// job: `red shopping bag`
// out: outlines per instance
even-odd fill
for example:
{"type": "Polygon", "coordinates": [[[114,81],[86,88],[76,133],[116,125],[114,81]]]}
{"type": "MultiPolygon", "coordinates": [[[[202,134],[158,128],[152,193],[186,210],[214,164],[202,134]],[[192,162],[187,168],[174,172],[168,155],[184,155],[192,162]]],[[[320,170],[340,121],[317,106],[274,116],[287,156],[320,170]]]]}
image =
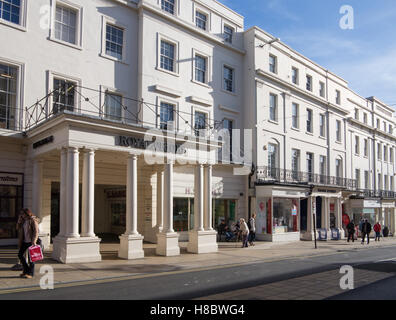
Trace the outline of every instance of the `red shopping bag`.
{"type": "Polygon", "coordinates": [[[33,246],[29,247],[29,254],[31,262],[35,262],[41,260],[43,260],[43,254],[40,246],[38,245],[33,246]]]}

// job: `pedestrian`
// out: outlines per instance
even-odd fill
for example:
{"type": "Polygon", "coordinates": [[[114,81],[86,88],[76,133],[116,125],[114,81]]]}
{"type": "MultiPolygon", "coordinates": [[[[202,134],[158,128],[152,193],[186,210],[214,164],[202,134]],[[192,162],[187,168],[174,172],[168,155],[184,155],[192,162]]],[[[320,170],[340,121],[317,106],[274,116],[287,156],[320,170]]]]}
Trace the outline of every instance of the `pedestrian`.
{"type": "Polygon", "coordinates": [[[249,225],[248,223],[249,231],[249,244],[252,246],[254,246],[254,244],[256,233],[256,227],[255,223],[256,215],[254,212],[249,220],[249,225]]]}
{"type": "Polygon", "coordinates": [[[247,247],[248,247],[248,243],[249,229],[245,221],[245,219],[241,218],[240,219],[240,228],[242,235],[242,248],[247,247]]]}
{"type": "Polygon", "coordinates": [[[380,241],[381,233],[381,225],[378,221],[374,226],[373,229],[375,233],[375,240],[376,242],[378,238],[378,241],[380,241]]]}
{"type": "Polygon", "coordinates": [[[369,223],[367,219],[365,219],[362,225],[362,244],[364,244],[365,237],[367,236],[367,244],[369,244],[369,239],[372,227],[370,223],[369,223]]]}
{"type": "Polygon", "coordinates": [[[347,224],[348,237],[347,242],[349,242],[351,238],[353,243],[354,241],[355,225],[353,222],[354,221],[350,221],[348,225],[347,224]]]}
{"type": "Polygon", "coordinates": [[[26,208],[21,210],[21,214],[18,220],[17,226],[18,230],[21,235],[19,239],[19,251],[18,255],[21,262],[23,266],[23,272],[19,277],[31,279],[34,275],[34,263],[29,260],[28,264],[23,256],[30,246],[37,244],[39,232],[39,228],[38,226],[39,220],[30,210],[26,208]]]}

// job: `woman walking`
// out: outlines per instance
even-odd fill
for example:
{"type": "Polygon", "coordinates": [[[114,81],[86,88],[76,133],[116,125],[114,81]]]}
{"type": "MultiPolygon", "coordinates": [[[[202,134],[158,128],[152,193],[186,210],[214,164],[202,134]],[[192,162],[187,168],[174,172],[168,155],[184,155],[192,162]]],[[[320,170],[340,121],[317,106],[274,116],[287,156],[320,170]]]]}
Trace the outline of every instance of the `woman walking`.
{"type": "Polygon", "coordinates": [[[242,242],[243,240],[242,248],[247,247],[248,247],[248,243],[249,229],[244,219],[242,218],[240,218],[240,229],[242,233],[242,242]]]}
{"type": "Polygon", "coordinates": [[[253,213],[249,221],[249,225],[248,225],[250,230],[249,231],[249,244],[252,246],[254,246],[255,237],[256,229],[255,221],[256,215],[257,214],[253,213]]]}
{"type": "Polygon", "coordinates": [[[39,231],[38,222],[39,224],[39,219],[28,209],[22,209],[18,220],[17,227],[20,236],[19,239],[19,251],[18,255],[21,262],[23,266],[23,273],[19,276],[30,279],[34,276],[34,263],[29,260],[29,263],[26,262],[24,255],[27,249],[31,246],[36,244],[38,239],[39,231]]]}

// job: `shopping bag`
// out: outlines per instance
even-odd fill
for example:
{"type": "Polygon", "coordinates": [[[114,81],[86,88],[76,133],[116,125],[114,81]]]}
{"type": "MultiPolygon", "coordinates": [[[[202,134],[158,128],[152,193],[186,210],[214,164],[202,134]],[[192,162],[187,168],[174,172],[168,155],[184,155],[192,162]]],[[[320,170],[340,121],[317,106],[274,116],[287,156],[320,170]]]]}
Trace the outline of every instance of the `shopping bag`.
{"type": "Polygon", "coordinates": [[[35,262],[41,260],[43,260],[43,254],[40,246],[38,245],[33,246],[29,247],[29,252],[30,260],[31,262],[35,262]]]}

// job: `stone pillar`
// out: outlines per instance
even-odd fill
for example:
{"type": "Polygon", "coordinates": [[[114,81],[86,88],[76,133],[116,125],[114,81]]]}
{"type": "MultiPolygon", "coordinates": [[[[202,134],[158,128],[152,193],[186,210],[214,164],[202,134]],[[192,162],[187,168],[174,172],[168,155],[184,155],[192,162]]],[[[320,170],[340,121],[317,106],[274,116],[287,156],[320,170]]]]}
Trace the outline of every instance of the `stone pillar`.
{"type": "Polygon", "coordinates": [[[34,215],[36,215],[40,219],[39,230],[39,236],[42,241],[45,248],[48,248],[50,244],[50,215],[44,217],[43,206],[43,171],[44,161],[41,159],[33,159],[32,190],[32,207],[31,209],[34,215]]]}
{"type": "Polygon", "coordinates": [[[136,259],[144,257],[143,244],[143,236],[138,233],[137,228],[137,218],[138,214],[137,195],[138,188],[137,181],[137,162],[138,158],[137,155],[130,154],[127,161],[127,179],[126,202],[126,232],[120,236],[120,247],[118,255],[120,258],[127,259],[136,259]]]}
{"type": "MultiPolygon", "coordinates": [[[[80,237],[79,230],[79,152],[77,147],[69,147],[66,155],[64,150],[61,153],[61,186],[64,185],[61,189],[65,189],[65,193],[61,195],[61,202],[66,210],[64,211],[66,218],[61,219],[61,223],[66,221],[66,228],[61,227],[64,232],[53,240],[53,251],[52,256],[54,259],[63,263],[83,263],[101,261],[100,248],[100,239],[96,237],[80,237]],[[67,203],[63,204],[65,200],[65,198],[67,203]],[[65,185],[64,180],[66,181],[65,185]]],[[[88,191],[89,180],[91,187],[94,180],[90,174],[86,174],[88,179],[83,184],[88,191]]],[[[90,206],[87,211],[94,210],[90,206]]],[[[91,174],[93,174],[92,170],[88,170],[91,174]]]]}
{"type": "Polygon", "coordinates": [[[390,215],[391,213],[390,221],[391,219],[390,224],[390,228],[389,228],[391,233],[392,233],[393,236],[395,236],[396,228],[396,211],[393,207],[391,210],[390,208],[390,215]]]}
{"type": "Polygon", "coordinates": [[[164,174],[163,170],[161,170],[157,172],[157,184],[156,201],[157,205],[156,206],[157,213],[156,220],[157,218],[157,223],[156,230],[157,228],[157,233],[161,233],[163,229],[163,222],[164,202],[164,174]]]}
{"type": "Polygon", "coordinates": [[[204,185],[205,195],[205,209],[204,216],[205,218],[204,229],[208,231],[212,231],[213,229],[212,222],[213,224],[213,217],[212,215],[213,211],[212,204],[213,206],[212,189],[212,169],[213,171],[212,165],[208,165],[205,167],[204,178],[204,182],[205,181],[204,185]]]}
{"type": "Polygon", "coordinates": [[[59,203],[60,209],[60,221],[59,219],[60,229],[59,236],[64,237],[66,234],[67,223],[66,208],[67,190],[66,190],[67,168],[67,149],[63,148],[61,149],[60,164],[60,205],[59,203]]]}
{"type": "Polygon", "coordinates": [[[384,227],[387,226],[389,229],[389,210],[388,208],[384,208],[384,225],[382,227],[382,231],[384,227]]]}
{"type": "Polygon", "coordinates": [[[180,249],[178,243],[179,235],[174,231],[173,226],[173,161],[168,159],[167,163],[165,164],[164,181],[164,195],[163,218],[163,228],[161,232],[157,234],[157,245],[156,252],[158,255],[169,256],[175,256],[180,254],[180,249]]]}
{"type": "Polygon", "coordinates": [[[198,253],[204,253],[217,252],[216,233],[212,228],[210,231],[211,226],[211,222],[208,221],[208,209],[211,209],[211,204],[208,203],[211,201],[211,187],[208,187],[208,183],[211,182],[211,176],[212,172],[211,167],[205,167],[201,164],[198,164],[195,168],[195,175],[194,180],[195,184],[194,191],[194,230],[189,232],[189,242],[187,248],[187,252],[198,253]]]}
{"type": "Polygon", "coordinates": [[[310,196],[309,198],[308,196],[307,207],[307,230],[301,234],[302,241],[303,240],[311,241],[314,240],[314,224],[313,215],[316,214],[316,197],[310,196]]]}
{"type": "Polygon", "coordinates": [[[66,236],[69,238],[80,238],[79,231],[79,153],[78,148],[69,148],[67,156],[67,175],[66,188],[67,200],[66,205],[67,223],[66,236]]]}
{"type": "Polygon", "coordinates": [[[345,239],[345,232],[343,227],[342,218],[342,203],[341,198],[337,198],[335,201],[335,205],[336,223],[336,227],[339,231],[340,235],[340,239],[345,239]]]}
{"type": "Polygon", "coordinates": [[[94,190],[95,186],[94,179],[94,170],[95,162],[94,164],[95,150],[88,150],[84,153],[83,166],[82,189],[82,216],[81,220],[82,224],[81,229],[81,236],[86,237],[95,237],[94,230],[94,190]]]}

